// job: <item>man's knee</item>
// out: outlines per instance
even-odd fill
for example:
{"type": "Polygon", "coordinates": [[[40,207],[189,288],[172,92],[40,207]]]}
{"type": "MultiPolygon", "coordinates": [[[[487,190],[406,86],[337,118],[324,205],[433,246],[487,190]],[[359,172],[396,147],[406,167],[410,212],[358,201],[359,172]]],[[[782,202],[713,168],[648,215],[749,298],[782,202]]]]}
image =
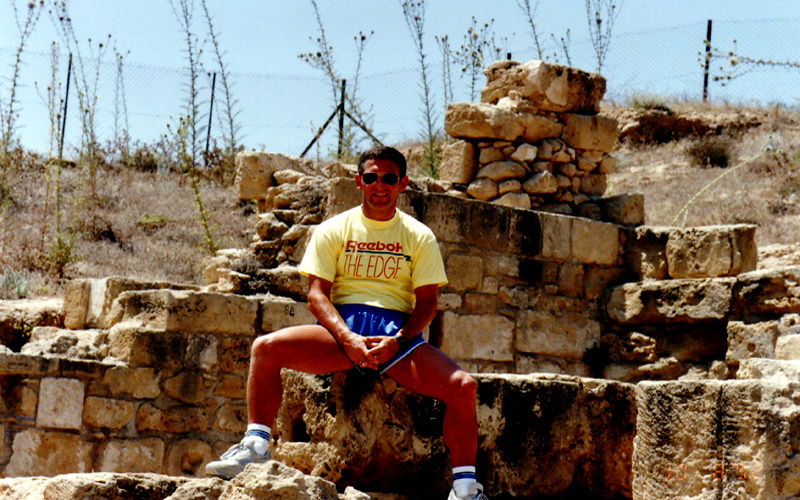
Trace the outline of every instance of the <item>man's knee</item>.
{"type": "Polygon", "coordinates": [[[460,370],[453,375],[453,398],[458,402],[466,404],[474,404],[477,392],[477,382],[472,376],[463,370],[460,370]]]}
{"type": "Polygon", "coordinates": [[[280,335],[275,335],[280,331],[260,336],[255,339],[251,347],[251,358],[267,358],[274,357],[278,354],[282,344],[280,335]]]}

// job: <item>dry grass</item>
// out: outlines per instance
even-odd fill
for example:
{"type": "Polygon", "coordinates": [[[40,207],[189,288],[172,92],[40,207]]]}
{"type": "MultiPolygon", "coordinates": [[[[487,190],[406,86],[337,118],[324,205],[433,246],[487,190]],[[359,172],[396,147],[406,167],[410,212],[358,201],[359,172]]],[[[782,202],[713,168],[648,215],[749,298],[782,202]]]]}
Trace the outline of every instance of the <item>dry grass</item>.
{"type": "MultiPolygon", "coordinates": [[[[82,180],[79,169],[63,170],[62,181],[66,198],[83,200],[81,206],[65,206],[64,225],[71,224],[77,215],[76,261],[66,266],[63,280],[54,275],[44,254],[51,242],[55,221],[52,186],[47,216],[44,209],[48,193],[44,171],[37,169],[27,170],[16,175],[14,204],[0,225],[0,275],[23,275],[29,279],[28,296],[61,294],[61,285],[68,279],[118,275],[143,279],[203,284],[201,262],[208,256],[192,193],[184,176],[176,173],[151,173],[110,169],[103,172],[99,196],[99,207],[92,218],[82,195],[82,180]]],[[[215,228],[215,235],[222,248],[247,246],[254,227],[247,214],[248,208],[237,205],[237,198],[232,187],[224,187],[208,181],[201,184],[202,196],[215,228]]]]}
{"type": "MultiPolygon", "coordinates": [[[[102,172],[96,215],[92,218],[86,204],[85,183],[78,168],[65,169],[63,175],[64,198],[85,201],[81,206],[65,206],[65,225],[77,220],[75,251],[78,260],[66,266],[62,280],[54,274],[44,254],[54,238],[53,181],[49,185],[41,162],[25,161],[15,174],[10,208],[0,220],[0,298],[16,298],[12,289],[22,279],[27,285],[27,296],[59,296],[67,279],[119,275],[149,280],[203,284],[201,263],[208,255],[189,184],[180,173],[155,171],[148,172],[108,168],[102,172]]],[[[712,121],[719,114],[732,126],[729,168],[698,167],[690,157],[694,140],[686,139],[659,145],[632,146],[623,144],[613,153],[618,159],[618,172],[610,176],[607,195],[638,192],[645,195],[647,225],[695,226],[749,222],[758,225],[757,240],[759,247],[800,242],[800,122],[796,114],[784,110],[669,103],[673,112],[708,116],[712,121]],[[738,116],[749,121],[756,114],[762,127],[746,130],[734,127],[738,116]],[[675,218],[688,203],[685,217],[675,218]],[[741,162],[758,157],[740,167],[741,162]]],[[[215,226],[215,234],[222,248],[242,248],[248,246],[253,232],[252,207],[240,206],[234,189],[205,179],[201,184],[202,196],[215,226]]],[[[788,250],[780,248],[771,252],[777,255],[788,250]]]]}
{"type": "Polygon", "coordinates": [[[637,192],[645,194],[646,224],[654,225],[698,226],[719,224],[750,223],[757,225],[757,242],[759,246],[800,242],[800,130],[791,112],[777,113],[773,110],[767,110],[764,115],[764,125],[753,130],[732,134],[729,143],[731,157],[728,168],[700,167],[691,155],[697,143],[697,139],[686,139],[665,144],[636,147],[622,145],[614,154],[618,159],[618,171],[609,178],[608,195],[637,192]],[[688,204],[685,213],[680,212],[688,204]]]}

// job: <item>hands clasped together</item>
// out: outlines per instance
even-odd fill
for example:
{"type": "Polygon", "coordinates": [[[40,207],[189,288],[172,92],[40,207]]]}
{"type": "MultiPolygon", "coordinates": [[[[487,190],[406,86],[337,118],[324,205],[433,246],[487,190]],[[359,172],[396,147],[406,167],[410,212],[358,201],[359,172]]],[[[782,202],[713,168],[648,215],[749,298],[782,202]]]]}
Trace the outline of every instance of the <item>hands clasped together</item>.
{"type": "Polygon", "coordinates": [[[359,367],[377,370],[379,365],[391,359],[399,350],[399,342],[392,336],[363,336],[353,333],[342,344],[345,353],[354,364],[359,367]]]}

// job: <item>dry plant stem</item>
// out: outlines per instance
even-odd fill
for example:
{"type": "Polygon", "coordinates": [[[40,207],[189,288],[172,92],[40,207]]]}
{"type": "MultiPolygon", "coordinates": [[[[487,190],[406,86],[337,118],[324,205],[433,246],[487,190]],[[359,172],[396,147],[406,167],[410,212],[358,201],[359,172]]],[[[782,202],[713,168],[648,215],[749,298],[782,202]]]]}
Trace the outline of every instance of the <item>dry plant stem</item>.
{"type": "Polygon", "coordinates": [[[588,25],[590,36],[597,60],[597,72],[600,73],[609,50],[613,26],[621,10],[624,0],[586,0],[586,10],[588,25]]]}
{"type": "Polygon", "coordinates": [[[437,144],[437,135],[434,125],[436,118],[433,108],[432,93],[428,80],[428,68],[424,48],[424,32],[425,0],[407,0],[401,3],[403,12],[418,54],[421,82],[425,131],[426,135],[425,154],[425,172],[433,178],[438,178],[439,164],[441,160],[439,148],[437,144]]]}
{"type": "Polygon", "coordinates": [[[442,67],[443,89],[444,104],[446,106],[453,101],[453,92],[451,72],[453,51],[450,46],[448,35],[443,35],[445,36],[435,38],[442,54],[442,67]]]}
{"type": "Polygon", "coordinates": [[[178,6],[171,0],[172,8],[185,35],[188,66],[190,79],[188,87],[189,91],[186,102],[187,110],[186,116],[180,120],[181,124],[176,131],[177,147],[180,162],[184,172],[188,175],[199,214],[200,223],[203,229],[206,248],[211,253],[216,253],[218,245],[213,234],[209,215],[205,209],[200,190],[197,169],[198,142],[201,127],[199,123],[200,117],[198,97],[198,80],[200,72],[200,64],[199,59],[201,51],[192,33],[193,0],[178,0],[178,6]]]}
{"type": "Polygon", "coordinates": [[[24,23],[20,24],[16,3],[11,1],[14,11],[15,19],[19,32],[19,44],[15,53],[14,63],[12,67],[12,76],[10,80],[10,93],[7,106],[4,111],[0,105],[0,118],[2,118],[2,127],[0,134],[0,216],[4,211],[8,197],[6,192],[8,179],[12,166],[9,158],[9,154],[15,131],[15,124],[17,113],[14,106],[17,101],[16,92],[19,82],[22,60],[25,44],[32,33],[43,9],[43,3],[38,5],[34,3],[29,4],[28,11],[24,23]]]}
{"type": "Polygon", "coordinates": [[[683,219],[681,226],[685,226],[688,211],[697,198],[701,196],[714,185],[724,177],[743,166],[752,162],[763,155],[767,152],[766,141],[758,154],[746,160],[731,168],[727,169],[721,174],[708,183],[693,196],[678,212],[670,224],[675,225],[679,218],[683,215],[683,219]]]}
{"type": "Polygon", "coordinates": [[[532,6],[530,0],[517,0],[517,4],[521,10],[525,13],[526,17],[531,29],[531,33],[538,55],[538,59],[543,60],[544,58],[543,50],[539,40],[539,37],[535,21],[536,13],[538,6],[538,0],[535,0],[532,6]]]}
{"type": "Polygon", "coordinates": [[[208,9],[206,0],[200,0],[202,5],[207,23],[208,30],[214,51],[223,90],[224,100],[224,119],[222,114],[220,114],[220,120],[223,124],[222,128],[225,147],[224,151],[223,164],[226,171],[234,171],[235,156],[239,140],[237,136],[241,128],[237,121],[239,114],[235,109],[237,102],[233,96],[233,84],[230,80],[230,74],[223,58],[224,53],[221,49],[217,34],[214,28],[211,16],[208,9]]]}

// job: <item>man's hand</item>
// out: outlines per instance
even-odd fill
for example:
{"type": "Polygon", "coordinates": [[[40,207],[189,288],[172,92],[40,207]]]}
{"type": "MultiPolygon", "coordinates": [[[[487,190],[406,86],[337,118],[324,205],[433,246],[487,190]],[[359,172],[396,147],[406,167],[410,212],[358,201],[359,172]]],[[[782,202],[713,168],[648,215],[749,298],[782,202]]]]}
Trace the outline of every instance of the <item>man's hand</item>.
{"type": "Polygon", "coordinates": [[[372,337],[366,337],[366,343],[369,348],[368,355],[377,361],[377,365],[387,361],[399,351],[399,342],[392,336],[374,336],[372,337]]]}
{"type": "MultiPolygon", "coordinates": [[[[356,365],[363,368],[378,369],[378,365],[385,361],[373,352],[375,344],[372,340],[378,338],[387,338],[385,337],[364,337],[352,332],[352,335],[348,336],[347,340],[341,343],[343,349],[348,358],[356,365]]],[[[391,353],[386,359],[388,360],[391,356],[391,353]]]]}

